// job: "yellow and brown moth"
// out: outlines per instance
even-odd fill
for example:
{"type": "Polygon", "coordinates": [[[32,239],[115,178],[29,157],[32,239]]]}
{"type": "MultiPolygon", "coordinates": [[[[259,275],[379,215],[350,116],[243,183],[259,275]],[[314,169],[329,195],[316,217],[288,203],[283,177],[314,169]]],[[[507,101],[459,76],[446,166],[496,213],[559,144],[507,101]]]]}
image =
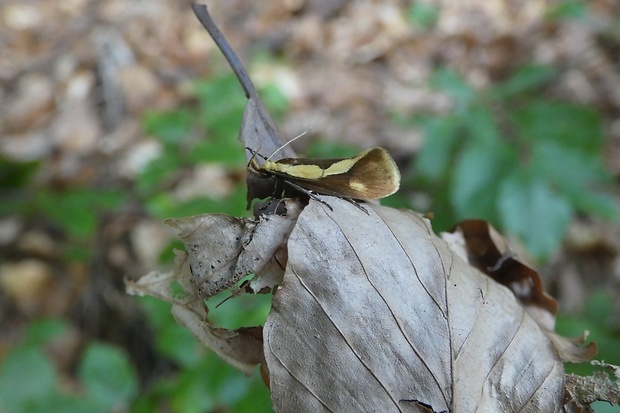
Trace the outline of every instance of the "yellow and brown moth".
{"type": "Polygon", "coordinates": [[[332,159],[286,158],[275,161],[267,159],[259,166],[254,154],[250,160],[248,169],[251,173],[263,177],[273,177],[312,197],[318,199],[312,194],[322,194],[357,200],[370,200],[384,198],[394,193],[399,189],[400,181],[400,175],[397,165],[387,151],[379,146],[362,152],[354,157],[332,159]]]}

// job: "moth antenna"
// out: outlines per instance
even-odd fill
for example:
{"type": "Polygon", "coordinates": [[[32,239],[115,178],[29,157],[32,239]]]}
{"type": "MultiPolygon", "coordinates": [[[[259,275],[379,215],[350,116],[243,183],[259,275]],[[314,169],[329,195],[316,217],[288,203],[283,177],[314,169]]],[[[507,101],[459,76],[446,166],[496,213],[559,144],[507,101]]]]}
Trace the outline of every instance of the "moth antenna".
{"type": "MultiPolygon", "coordinates": [[[[254,151],[250,148],[248,147],[244,148],[252,153],[252,155],[248,162],[246,167],[250,168],[251,167],[255,165],[256,165],[255,157],[258,156],[263,157],[261,158],[266,159],[264,156],[259,153],[260,149],[260,146],[259,149],[256,151],[254,151]]],[[[253,169],[257,169],[255,166],[253,169]]]]}
{"type": "Polygon", "coordinates": [[[288,141],[275,150],[266,160],[271,160],[272,157],[279,151],[296,140],[300,138],[309,132],[314,127],[310,127],[309,129],[303,132],[292,139],[288,141]]]}

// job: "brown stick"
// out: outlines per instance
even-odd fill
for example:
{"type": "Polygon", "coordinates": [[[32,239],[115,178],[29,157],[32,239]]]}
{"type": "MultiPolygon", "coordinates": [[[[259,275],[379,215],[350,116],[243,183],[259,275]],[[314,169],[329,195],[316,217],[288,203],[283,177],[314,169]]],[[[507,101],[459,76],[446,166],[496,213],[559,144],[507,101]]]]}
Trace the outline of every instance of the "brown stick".
{"type": "Polygon", "coordinates": [[[258,99],[258,94],[248,74],[240,60],[214,22],[208,12],[206,5],[193,3],[192,5],[192,9],[198,19],[211,36],[226,59],[237,77],[243,88],[247,98],[253,97],[258,99]]]}

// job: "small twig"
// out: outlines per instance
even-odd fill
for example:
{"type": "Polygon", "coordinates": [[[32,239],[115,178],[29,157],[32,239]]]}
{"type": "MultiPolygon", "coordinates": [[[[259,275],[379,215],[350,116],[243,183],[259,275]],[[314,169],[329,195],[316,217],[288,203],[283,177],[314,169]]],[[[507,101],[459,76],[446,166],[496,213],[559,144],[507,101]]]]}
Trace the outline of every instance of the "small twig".
{"type": "Polygon", "coordinates": [[[243,66],[240,60],[214,22],[208,12],[206,5],[193,3],[192,8],[196,16],[211,36],[226,59],[237,77],[243,88],[247,98],[258,98],[258,94],[247,72],[243,66]]]}

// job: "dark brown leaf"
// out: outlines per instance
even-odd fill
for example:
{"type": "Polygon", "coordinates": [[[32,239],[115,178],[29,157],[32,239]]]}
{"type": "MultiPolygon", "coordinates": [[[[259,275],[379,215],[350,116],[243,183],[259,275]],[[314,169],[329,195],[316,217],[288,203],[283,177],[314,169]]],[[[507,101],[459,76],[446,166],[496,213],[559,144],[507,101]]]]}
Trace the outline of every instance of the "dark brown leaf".
{"type": "Polygon", "coordinates": [[[558,307],[556,300],[545,292],[540,278],[537,272],[519,260],[509,248],[505,240],[488,222],[481,220],[464,220],[457,224],[451,232],[460,231],[464,237],[469,263],[501,284],[507,286],[524,305],[530,305],[538,307],[548,312],[552,317],[556,314],[558,307]]]}

